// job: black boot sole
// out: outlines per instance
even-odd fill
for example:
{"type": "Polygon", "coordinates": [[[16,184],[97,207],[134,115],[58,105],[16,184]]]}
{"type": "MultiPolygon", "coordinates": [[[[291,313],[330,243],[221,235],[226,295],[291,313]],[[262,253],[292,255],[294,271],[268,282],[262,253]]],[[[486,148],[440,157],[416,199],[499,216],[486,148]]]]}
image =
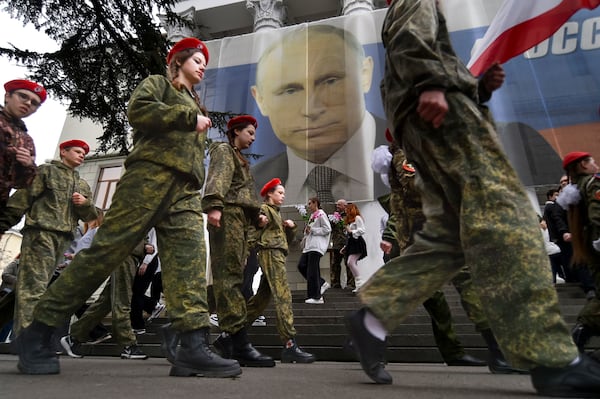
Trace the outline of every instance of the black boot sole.
{"type": "Polygon", "coordinates": [[[241,367],[247,367],[266,368],[275,367],[275,362],[273,359],[263,360],[249,360],[241,358],[235,357],[234,355],[233,359],[237,360],[241,367]]]}
{"type": "Polygon", "coordinates": [[[179,366],[172,365],[169,375],[171,376],[184,377],[190,377],[195,376],[199,377],[216,378],[228,378],[235,377],[242,374],[242,369],[238,366],[232,366],[228,368],[218,369],[202,369],[179,366]]]}

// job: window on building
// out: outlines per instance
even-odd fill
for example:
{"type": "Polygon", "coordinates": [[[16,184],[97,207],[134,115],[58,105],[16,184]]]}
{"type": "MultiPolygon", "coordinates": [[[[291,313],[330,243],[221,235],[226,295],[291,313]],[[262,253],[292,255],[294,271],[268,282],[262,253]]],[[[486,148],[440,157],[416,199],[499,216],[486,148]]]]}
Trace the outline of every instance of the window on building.
{"type": "Polygon", "coordinates": [[[122,166],[101,167],[101,170],[96,187],[97,187],[95,195],[95,206],[102,209],[108,209],[111,204],[113,195],[115,191],[117,183],[121,176],[122,166]]]}

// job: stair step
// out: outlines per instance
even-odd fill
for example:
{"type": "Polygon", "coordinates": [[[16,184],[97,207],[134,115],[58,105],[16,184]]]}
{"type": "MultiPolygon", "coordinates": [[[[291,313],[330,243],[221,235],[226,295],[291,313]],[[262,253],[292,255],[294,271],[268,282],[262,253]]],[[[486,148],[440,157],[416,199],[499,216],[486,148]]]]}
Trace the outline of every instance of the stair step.
{"type": "MultiPolygon", "coordinates": [[[[344,318],[346,314],[361,307],[358,297],[349,290],[337,289],[329,289],[324,295],[325,303],[321,305],[304,304],[305,291],[292,291],[294,318],[294,324],[298,333],[298,343],[307,351],[316,355],[317,359],[329,361],[356,361],[355,355],[344,349],[347,339],[344,318]]],[[[404,362],[435,363],[443,361],[433,339],[430,317],[423,307],[419,306],[388,339],[387,360],[391,362],[404,362]]],[[[459,339],[469,354],[485,359],[488,353],[484,341],[466,315],[461,305],[459,295],[453,287],[449,285],[443,289],[453,316],[454,327],[459,339]]],[[[250,340],[262,352],[280,360],[282,343],[276,328],[276,313],[272,303],[264,310],[267,326],[251,327],[248,332],[250,340]]],[[[556,286],[559,299],[559,305],[564,319],[569,326],[574,325],[579,311],[586,302],[584,291],[576,284],[562,284],[556,286]]],[[[163,357],[155,329],[168,322],[168,308],[164,315],[154,320],[146,326],[147,333],[138,336],[138,342],[144,352],[152,357],[163,357]]],[[[83,355],[94,356],[119,356],[123,348],[113,340],[95,345],[82,345],[83,355]]],[[[586,347],[591,350],[600,348],[600,337],[594,337],[586,347]]],[[[218,335],[220,330],[213,326],[211,330],[211,343],[218,335]]],[[[0,353],[10,353],[8,344],[0,344],[0,353]]],[[[110,326],[110,318],[106,318],[103,323],[110,326]]]]}

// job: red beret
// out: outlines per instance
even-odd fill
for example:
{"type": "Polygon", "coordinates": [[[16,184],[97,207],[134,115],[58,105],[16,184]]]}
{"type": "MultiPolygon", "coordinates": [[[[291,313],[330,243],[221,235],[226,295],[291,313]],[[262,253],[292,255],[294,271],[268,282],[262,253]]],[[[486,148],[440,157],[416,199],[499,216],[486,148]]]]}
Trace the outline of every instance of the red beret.
{"type": "Polygon", "coordinates": [[[268,182],[264,185],[260,192],[261,197],[266,197],[267,193],[276,187],[282,184],[281,180],[278,178],[273,178],[268,182]]]}
{"type": "Polygon", "coordinates": [[[16,90],[26,90],[30,91],[39,96],[40,100],[40,103],[42,103],[46,100],[47,94],[45,88],[41,85],[37,83],[28,80],[20,79],[16,79],[5,83],[4,87],[7,92],[12,92],[16,90]]]}
{"type": "Polygon", "coordinates": [[[231,118],[227,124],[227,128],[229,131],[233,127],[237,125],[246,124],[246,126],[250,124],[257,128],[257,122],[255,118],[250,115],[243,115],[231,118]]]}
{"type": "Polygon", "coordinates": [[[563,169],[567,169],[568,166],[572,163],[591,156],[591,154],[586,152],[570,152],[564,157],[563,162],[563,169]]]}
{"type": "Polygon", "coordinates": [[[85,141],[79,140],[69,140],[64,142],[59,145],[60,150],[62,150],[66,148],[75,147],[79,147],[84,149],[86,155],[87,154],[89,153],[89,146],[85,141]]]}
{"type": "Polygon", "coordinates": [[[209,53],[207,48],[205,44],[200,40],[192,37],[188,37],[181,40],[176,43],[171,49],[168,54],[166,59],[167,65],[171,62],[172,58],[175,54],[184,50],[193,49],[197,49],[202,52],[206,60],[207,65],[208,64],[209,58],[209,53]]]}

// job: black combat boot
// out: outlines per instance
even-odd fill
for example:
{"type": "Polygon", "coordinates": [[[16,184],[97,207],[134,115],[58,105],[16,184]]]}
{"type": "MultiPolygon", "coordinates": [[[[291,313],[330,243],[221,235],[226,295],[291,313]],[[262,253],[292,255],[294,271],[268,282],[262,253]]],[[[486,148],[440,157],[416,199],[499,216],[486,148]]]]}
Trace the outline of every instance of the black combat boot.
{"type": "Polygon", "coordinates": [[[60,366],[56,352],[53,348],[51,340],[55,328],[34,320],[28,327],[21,331],[17,339],[17,349],[19,354],[18,369],[25,374],[60,374],[60,366]]]}
{"type": "Polygon", "coordinates": [[[233,359],[233,343],[231,338],[229,334],[225,333],[221,333],[217,339],[213,342],[213,346],[216,352],[222,357],[228,359],[233,359]]]}
{"type": "Polygon", "coordinates": [[[177,346],[179,342],[179,336],[176,331],[172,329],[171,323],[168,323],[161,326],[156,330],[161,340],[161,349],[163,353],[167,359],[170,363],[174,364],[176,355],[177,346]]]}
{"type": "Polygon", "coordinates": [[[564,398],[568,397],[587,398],[598,398],[600,391],[600,363],[590,358],[584,354],[579,354],[579,357],[571,364],[562,368],[537,367],[531,370],[531,375],[532,383],[539,395],[564,398]]]}
{"type": "Polygon", "coordinates": [[[345,321],[346,326],[351,338],[352,344],[360,361],[362,367],[366,374],[375,382],[379,384],[391,384],[393,380],[391,375],[385,369],[385,359],[386,341],[381,341],[370,333],[366,328],[364,324],[364,319],[367,309],[363,308],[358,311],[346,316],[345,321]]]}
{"type": "Polygon", "coordinates": [[[578,348],[581,353],[585,352],[585,346],[593,335],[591,329],[579,322],[577,322],[572,331],[572,337],[574,342],[578,348]]]}
{"type": "Polygon", "coordinates": [[[528,370],[512,367],[506,360],[499,346],[491,329],[487,329],[480,332],[487,345],[490,357],[488,363],[489,370],[494,374],[529,374],[528,370]]]}
{"type": "Polygon", "coordinates": [[[305,351],[297,345],[296,341],[292,337],[286,344],[281,354],[281,363],[311,363],[315,361],[315,356],[312,354],[305,351]]]}
{"type": "Polygon", "coordinates": [[[242,371],[237,361],[229,359],[224,359],[211,351],[209,347],[209,327],[199,329],[185,332],[179,334],[181,344],[181,348],[177,352],[170,373],[171,376],[193,376],[216,377],[234,377],[241,374],[242,371]]]}
{"type": "Polygon", "coordinates": [[[246,328],[243,328],[230,336],[233,346],[233,353],[232,358],[238,360],[241,366],[254,367],[275,367],[275,361],[269,356],[262,354],[256,349],[252,345],[249,341],[246,328]]]}

